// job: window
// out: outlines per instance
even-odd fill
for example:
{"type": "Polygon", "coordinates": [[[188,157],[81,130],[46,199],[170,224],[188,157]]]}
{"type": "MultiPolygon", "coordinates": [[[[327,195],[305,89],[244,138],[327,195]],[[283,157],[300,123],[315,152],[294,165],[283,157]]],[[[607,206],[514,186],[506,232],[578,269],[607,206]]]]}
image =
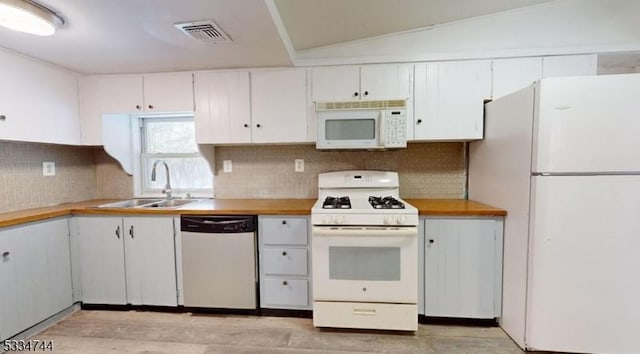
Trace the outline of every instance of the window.
{"type": "Polygon", "coordinates": [[[166,183],[166,174],[164,164],[158,163],[156,169],[156,181],[151,181],[152,168],[154,163],[159,160],[166,162],[169,168],[172,193],[188,193],[211,196],[213,188],[213,178],[208,163],[200,154],[195,139],[195,129],[193,117],[173,117],[171,118],[141,118],[141,157],[142,191],[144,195],[155,194],[160,194],[166,183]]]}

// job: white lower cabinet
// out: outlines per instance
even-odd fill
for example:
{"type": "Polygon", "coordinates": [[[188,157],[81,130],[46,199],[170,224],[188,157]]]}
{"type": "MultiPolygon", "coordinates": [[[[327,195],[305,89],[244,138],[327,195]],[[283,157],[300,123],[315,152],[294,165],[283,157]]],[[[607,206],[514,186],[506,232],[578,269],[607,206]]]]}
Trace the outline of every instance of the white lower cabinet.
{"type": "Polygon", "coordinates": [[[0,233],[0,289],[0,340],[7,339],[63,310],[72,305],[72,290],[68,220],[65,218],[2,229],[0,233]]]}
{"type": "Polygon", "coordinates": [[[311,292],[311,282],[309,236],[309,219],[305,216],[258,216],[259,258],[260,280],[260,302],[262,308],[285,309],[312,309],[311,292]]]}
{"type": "Polygon", "coordinates": [[[427,316],[440,317],[487,319],[499,318],[501,314],[503,217],[429,217],[422,219],[424,231],[423,235],[424,259],[424,288],[420,298],[423,304],[421,313],[427,316]]]}
{"type": "Polygon", "coordinates": [[[87,217],[81,216],[74,218],[77,255],[78,262],[77,267],[81,292],[80,301],[90,304],[121,304],[171,306],[177,306],[177,292],[175,246],[175,227],[173,217],[143,217],[95,216],[87,217]]]}

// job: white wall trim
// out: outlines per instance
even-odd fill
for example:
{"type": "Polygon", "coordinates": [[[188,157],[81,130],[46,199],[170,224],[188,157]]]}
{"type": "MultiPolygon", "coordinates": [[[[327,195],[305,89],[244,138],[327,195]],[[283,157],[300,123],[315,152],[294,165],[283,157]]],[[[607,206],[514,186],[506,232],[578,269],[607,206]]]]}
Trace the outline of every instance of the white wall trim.
{"type": "Polygon", "coordinates": [[[275,4],[274,0],[265,0],[265,4],[272,18],[274,24],[278,32],[281,39],[282,43],[286,50],[290,59],[294,66],[296,66],[296,60],[297,54],[289,36],[283,21],[277,8],[275,4]]]}

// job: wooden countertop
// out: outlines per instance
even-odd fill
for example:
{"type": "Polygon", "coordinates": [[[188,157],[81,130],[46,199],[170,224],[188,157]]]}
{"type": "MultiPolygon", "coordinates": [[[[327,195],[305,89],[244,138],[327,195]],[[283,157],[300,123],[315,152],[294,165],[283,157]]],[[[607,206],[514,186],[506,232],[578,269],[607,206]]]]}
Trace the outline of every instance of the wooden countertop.
{"type": "Polygon", "coordinates": [[[418,209],[420,215],[431,215],[454,216],[504,216],[508,213],[505,210],[470,200],[446,199],[404,199],[418,209]]]}
{"type": "MultiPolygon", "coordinates": [[[[0,227],[5,227],[52,218],[73,215],[97,214],[124,215],[128,214],[143,215],[174,215],[189,214],[212,215],[309,215],[316,199],[214,199],[200,201],[181,208],[169,209],[134,208],[98,208],[96,206],[116,201],[103,199],[61,204],[53,206],[0,213],[0,227]]],[[[406,201],[418,208],[420,215],[473,216],[505,216],[507,211],[473,201],[448,199],[406,199],[406,201]]]]}

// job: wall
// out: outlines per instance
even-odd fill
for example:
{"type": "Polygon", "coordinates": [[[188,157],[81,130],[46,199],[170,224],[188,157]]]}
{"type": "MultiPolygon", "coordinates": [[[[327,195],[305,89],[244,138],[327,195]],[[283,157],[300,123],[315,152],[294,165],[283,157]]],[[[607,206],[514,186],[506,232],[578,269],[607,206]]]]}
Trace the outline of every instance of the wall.
{"type": "Polygon", "coordinates": [[[361,169],[376,169],[396,171],[400,177],[400,193],[403,198],[462,198],[465,183],[464,168],[464,145],[460,143],[421,143],[409,145],[407,149],[378,152],[365,151],[329,152],[316,150],[314,145],[276,146],[233,146],[225,147],[217,146],[215,152],[215,193],[217,198],[316,198],[317,194],[318,173],[338,170],[361,169]],[[302,174],[294,172],[294,159],[305,159],[305,170],[302,174]],[[223,173],[223,160],[232,160],[234,170],[230,173],[223,173]]]}
{"type": "Polygon", "coordinates": [[[0,142],[0,212],[52,205],[68,202],[92,199],[96,197],[96,173],[94,153],[95,148],[14,142],[0,142]],[[43,161],[54,161],[56,165],[56,175],[49,177],[42,176],[42,165],[43,161]]]}
{"type": "Polygon", "coordinates": [[[125,172],[117,161],[106,153],[102,148],[96,148],[95,153],[96,181],[96,197],[104,199],[129,199],[133,197],[133,177],[125,172]]]}

